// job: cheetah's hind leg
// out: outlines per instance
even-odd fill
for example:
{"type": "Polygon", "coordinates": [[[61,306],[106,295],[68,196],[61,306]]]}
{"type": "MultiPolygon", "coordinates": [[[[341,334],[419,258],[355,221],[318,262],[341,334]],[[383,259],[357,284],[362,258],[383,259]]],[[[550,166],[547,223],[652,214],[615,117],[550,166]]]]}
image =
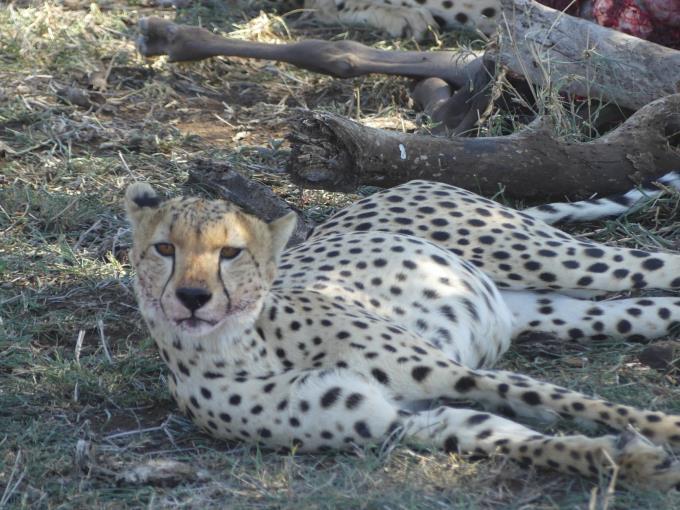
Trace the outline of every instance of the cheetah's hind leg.
{"type": "Polygon", "coordinates": [[[535,331],[551,333],[564,340],[605,340],[609,338],[625,340],[631,342],[643,342],[677,332],[680,328],[680,297],[648,297],[594,301],[579,299],[552,292],[512,291],[502,290],[501,294],[513,315],[513,339],[523,333],[535,331]]]}

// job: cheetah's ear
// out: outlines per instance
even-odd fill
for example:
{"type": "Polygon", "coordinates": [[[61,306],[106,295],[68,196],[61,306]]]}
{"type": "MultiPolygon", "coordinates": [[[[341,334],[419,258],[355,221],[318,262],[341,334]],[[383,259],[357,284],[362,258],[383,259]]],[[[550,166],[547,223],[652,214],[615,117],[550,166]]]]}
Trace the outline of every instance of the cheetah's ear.
{"type": "Polygon", "coordinates": [[[151,186],[145,182],[136,182],[129,185],[125,194],[125,206],[128,218],[133,227],[136,227],[146,210],[157,208],[161,200],[151,186]]]}
{"type": "Polygon", "coordinates": [[[271,222],[268,225],[271,235],[272,243],[272,250],[275,259],[278,260],[295,228],[297,221],[297,216],[295,212],[291,212],[286,215],[271,222]]]}

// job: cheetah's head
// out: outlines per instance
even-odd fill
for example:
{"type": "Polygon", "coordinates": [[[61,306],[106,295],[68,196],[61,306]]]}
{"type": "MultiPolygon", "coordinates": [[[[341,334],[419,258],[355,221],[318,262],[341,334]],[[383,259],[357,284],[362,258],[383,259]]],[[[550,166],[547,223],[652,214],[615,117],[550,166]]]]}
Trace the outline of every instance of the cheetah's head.
{"type": "Polygon", "coordinates": [[[278,260],[295,226],[296,216],[291,213],[268,224],[244,212],[233,204],[224,201],[195,198],[175,198],[162,201],[147,183],[134,183],[128,187],[125,199],[127,214],[133,229],[132,262],[137,272],[135,286],[142,313],[150,324],[159,323],[167,329],[184,335],[201,336],[218,331],[238,333],[252,324],[259,314],[265,297],[275,277],[278,260]]]}

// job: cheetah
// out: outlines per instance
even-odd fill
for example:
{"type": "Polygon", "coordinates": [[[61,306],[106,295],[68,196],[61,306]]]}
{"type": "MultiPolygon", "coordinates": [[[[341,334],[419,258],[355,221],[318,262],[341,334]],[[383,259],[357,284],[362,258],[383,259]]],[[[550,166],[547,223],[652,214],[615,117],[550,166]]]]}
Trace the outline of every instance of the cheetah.
{"type": "Polygon", "coordinates": [[[501,9],[500,0],[305,0],[304,8],[312,11],[321,22],[332,23],[338,22],[350,25],[365,25],[384,31],[392,37],[412,37],[417,40],[423,40],[432,28],[463,28],[479,30],[488,35],[493,33],[500,18],[501,9]]]}
{"type": "MultiPolygon", "coordinates": [[[[614,214],[636,200],[636,191],[615,201],[557,204],[519,211],[447,184],[415,180],[359,200],[317,227],[304,243],[285,248],[296,221],[294,212],[268,224],[225,201],[192,197],[161,199],[147,183],[130,184],[124,201],[133,232],[132,263],[135,269],[135,289],[141,312],[168,368],[170,390],[181,411],[212,436],[302,452],[317,452],[399,440],[452,452],[506,457],[523,464],[595,478],[618,464],[618,481],[667,491],[680,485],[680,464],[667,449],[680,449],[680,417],[613,403],[519,374],[492,368],[516,336],[527,331],[548,331],[565,340],[650,339],[668,334],[680,323],[680,297],[586,300],[574,295],[647,288],[680,289],[680,254],[612,247],[573,237],[547,223],[594,208],[614,214]],[[552,420],[558,416],[601,424],[620,433],[598,436],[544,434],[521,423],[527,419],[552,420]]],[[[665,176],[666,182],[680,188],[680,174],[665,176]]]]}
{"type": "MultiPolygon", "coordinates": [[[[463,28],[480,31],[488,35],[493,33],[500,18],[501,8],[500,0],[288,0],[280,3],[286,8],[302,9],[312,12],[320,22],[333,24],[340,23],[352,26],[365,26],[384,31],[392,37],[412,37],[421,42],[434,28],[463,28]]],[[[193,0],[157,0],[158,5],[171,4],[181,8],[187,6],[193,0]]]]}

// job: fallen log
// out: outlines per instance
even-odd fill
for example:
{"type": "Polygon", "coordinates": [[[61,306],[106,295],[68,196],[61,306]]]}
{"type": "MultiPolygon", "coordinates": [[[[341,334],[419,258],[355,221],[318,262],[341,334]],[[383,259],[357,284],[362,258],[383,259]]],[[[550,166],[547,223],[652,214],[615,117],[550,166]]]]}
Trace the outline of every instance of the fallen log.
{"type": "Polygon", "coordinates": [[[334,114],[302,111],[289,138],[292,149],[287,167],[292,179],[302,186],[337,191],[349,191],[362,184],[389,187],[414,179],[429,179],[448,183],[491,196],[503,190],[508,197],[533,201],[568,198],[575,199],[587,198],[595,194],[609,194],[626,191],[634,184],[649,180],[680,167],[680,93],[657,100],[642,108],[616,129],[597,139],[586,143],[562,141],[553,135],[550,123],[544,118],[539,118],[522,131],[508,136],[480,138],[455,137],[451,139],[394,132],[366,127],[334,114]]]}
{"type": "Polygon", "coordinates": [[[515,75],[537,85],[557,87],[567,94],[616,103],[618,106],[635,110],[656,99],[680,92],[680,51],[637,38],[563,13],[530,0],[502,0],[503,18],[500,22],[498,47],[487,55],[507,68],[515,75]]]}

